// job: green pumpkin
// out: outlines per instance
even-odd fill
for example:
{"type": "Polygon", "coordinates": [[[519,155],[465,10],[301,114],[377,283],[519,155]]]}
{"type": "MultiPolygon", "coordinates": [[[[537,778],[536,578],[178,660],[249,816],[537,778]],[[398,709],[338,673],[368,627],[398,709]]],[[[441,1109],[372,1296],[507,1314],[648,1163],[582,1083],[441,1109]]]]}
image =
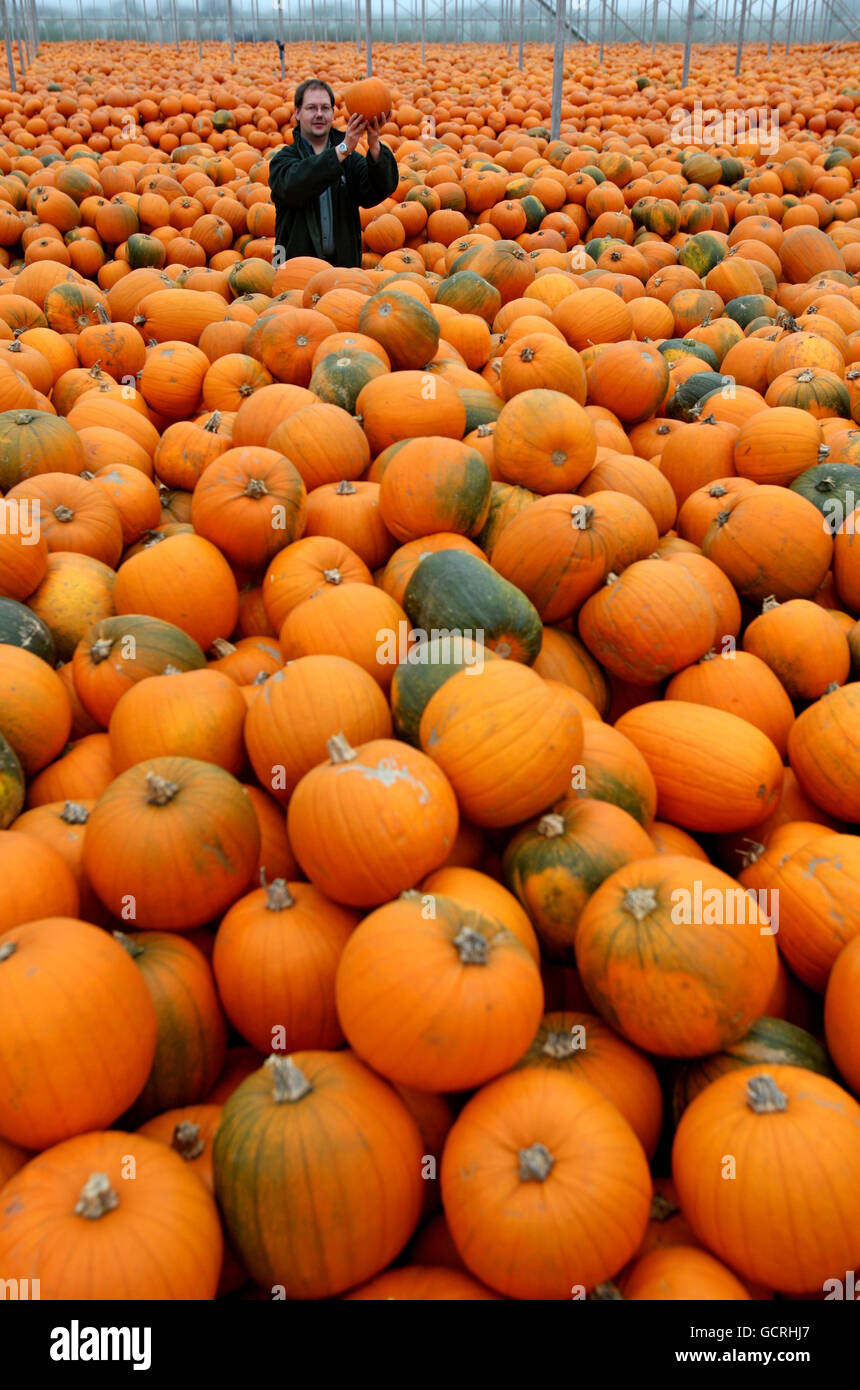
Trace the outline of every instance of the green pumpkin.
{"type": "Polygon", "coordinates": [[[213,127],[216,131],[221,132],[228,129],[236,129],[236,123],[235,117],[232,111],[224,109],[219,109],[214,112],[211,118],[213,127]]]}
{"type": "Polygon", "coordinates": [[[678,259],[679,263],[693,270],[703,281],[710,270],[724,259],[727,249],[709,230],[694,234],[681,248],[678,259]]]}
{"type": "Polygon", "coordinates": [[[795,478],[790,485],[790,490],[795,491],[815,505],[825,518],[832,531],[836,531],[842,523],[860,504],[860,467],[851,464],[839,463],[829,464],[825,462],[814,466],[795,478]]]}
{"type": "Polygon", "coordinates": [[[9,598],[0,598],[0,643],[15,646],[31,652],[53,667],[56,661],[56,654],[53,636],[46,623],[26,605],[9,598]]]}
{"type": "Polygon", "coordinates": [[[731,318],[742,328],[746,329],[754,319],[763,317],[771,321],[775,320],[779,307],[774,300],[764,294],[750,294],[736,297],[727,302],[723,311],[724,316],[731,318]]]}
{"type": "Polygon", "coordinates": [[[593,238],[585,243],[585,252],[589,256],[596,262],[606,249],[610,248],[614,245],[624,245],[618,238],[614,238],[609,236],[593,238]]]}
{"type": "MultiPolygon", "coordinates": [[[[667,199],[649,198],[645,207],[640,209],[639,217],[643,226],[649,231],[657,234],[664,238],[669,238],[675,235],[680,229],[680,211],[677,205],[667,199]]],[[[640,202],[647,201],[643,198],[640,202]]]]}
{"type": "Polygon", "coordinates": [[[666,413],[669,418],[678,419],[688,422],[698,419],[701,412],[702,404],[707,397],[722,390],[724,386],[734,383],[734,378],[717,374],[703,372],[694,374],[681,384],[666,403],[666,413]]]}
{"type": "Polygon", "coordinates": [[[731,187],[743,178],[745,172],[743,162],[738,158],[729,156],[720,159],[721,173],[720,183],[731,187]]]}
{"type": "Polygon", "coordinates": [[[23,810],[25,798],[25,782],[21,765],[15,753],[2,734],[0,734],[0,830],[7,829],[23,810]]]}
{"type": "Polygon", "coordinates": [[[646,89],[650,85],[651,79],[647,76],[641,75],[636,77],[636,82],[637,90],[641,91],[646,89]]]}
{"type": "Polygon", "coordinates": [[[344,349],[338,352],[328,354],[320,360],[313,372],[309,384],[309,389],[318,395],[323,402],[334,404],[351,414],[355,414],[355,402],[363,386],[376,377],[385,374],[387,370],[383,362],[372,352],[359,349],[344,349]]]}
{"type": "Polygon", "coordinates": [[[665,359],[670,362],[689,357],[697,357],[716,371],[719,369],[719,360],[715,351],[706,344],[687,338],[669,338],[659,344],[658,350],[665,359]]]}
{"type": "Polygon", "coordinates": [[[539,199],[529,192],[520,199],[521,206],[526,215],[526,223],[525,232],[530,233],[537,230],[547,215],[546,209],[539,199]]]}
{"type": "Polygon", "coordinates": [[[126,244],[128,263],[132,269],[153,267],[160,268],[164,263],[166,252],[164,244],[156,238],[140,232],[129,235],[126,244]]]}
{"type": "Polygon", "coordinates": [[[841,147],[834,147],[825,160],[824,165],[825,171],[843,165],[850,164],[853,157],[849,151],[841,147]]]}
{"type": "Polygon", "coordinates": [[[673,1069],[672,1102],[676,1125],[686,1107],[712,1082],[734,1069],[758,1066],[795,1066],[833,1079],[833,1071],[825,1046],[807,1032],[786,1020],[764,1016],[756,1021],[745,1036],[736,1043],[719,1053],[678,1064],[673,1069]]]}
{"type": "Polygon", "coordinates": [[[392,679],[390,698],[395,734],[416,747],[420,747],[419,729],[424,710],[432,695],[452,676],[465,669],[478,669],[485,659],[499,659],[491,649],[483,647],[467,638],[437,638],[419,642],[412,648],[408,659],[397,666],[392,679]]]}
{"type": "Polygon", "coordinates": [[[481,316],[491,326],[501,306],[501,295],[498,289],[481,276],[465,267],[450,274],[435,287],[434,302],[452,307],[461,313],[471,313],[481,316]]]}
{"type": "Polygon", "coordinates": [[[506,525],[526,507],[538,498],[538,494],[517,485],[494,481],[492,485],[490,508],[483,528],[476,538],[476,543],[489,558],[492,554],[493,549],[506,525]]]}
{"type": "Polygon", "coordinates": [[[605,173],[596,165],[585,165],[580,172],[589,176],[598,184],[603,183],[606,179],[605,173]]]}
{"type": "Polygon", "coordinates": [[[466,423],[464,435],[481,426],[497,419],[505,403],[496,393],[469,387],[457,388],[457,393],[466,411],[466,423]]]}
{"type": "Polygon", "coordinates": [[[403,606],[414,627],[428,632],[460,632],[493,649],[501,656],[531,664],[539,654],[542,638],[542,624],[536,609],[521,591],[498,574],[484,561],[464,551],[449,550],[432,553],[420,562],[411,576],[404,595],[403,606]]]}

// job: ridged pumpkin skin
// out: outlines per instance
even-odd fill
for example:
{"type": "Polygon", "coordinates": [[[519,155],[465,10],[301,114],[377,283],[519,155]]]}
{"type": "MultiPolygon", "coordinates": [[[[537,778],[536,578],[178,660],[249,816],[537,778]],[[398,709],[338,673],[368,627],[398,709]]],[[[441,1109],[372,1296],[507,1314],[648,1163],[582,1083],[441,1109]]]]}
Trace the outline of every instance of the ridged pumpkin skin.
{"type": "Polygon", "coordinates": [[[817,509],[803,497],[785,488],[762,484],[751,491],[726,496],[724,507],[711,523],[701,542],[705,555],[724,570],[742,599],[761,602],[771,594],[780,601],[796,598],[811,598],[821,584],[830,566],[833,555],[833,542],[817,509]]]}
{"type": "Polygon", "coordinates": [[[0,937],[0,1006],[4,1022],[0,1044],[0,1135],[26,1148],[41,1149],[114,1122],[139,1094],[152,1064],[156,1043],[156,1015],[146,987],[125,952],[100,929],[70,917],[53,917],[27,923],[0,937]]]}
{"type": "Polygon", "coordinates": [[[0,732],[19,760],[25,774],[28,778],[52,762],[68,740],[71,728],[71,709],[67,693],[55,671],[37,655],[16,645],[0,642],[0,732]]]}
{"type": "Polygon", "coordinates": [[[114,939],[126,950],[143,977],[153,1003],[157,1020],[156,1050],[150,1074],[132,1109],[136,1125],[166,1110],[203,1101],[210,1092],[222,1068],[226,1049],[226,1025],[209,963],[198,948],[179,934],[154,932],[115,933],[114,939]]]}
{"type": "Polygon", "coordinates": [[[263,1052],[272,1047],[284,1052],[299,1048],[337,1048],[343,1043],[343,1032],[336,1013],[334,985],[338,963],[345,945],[359,921],[359,914],[329,900],[313,885],[276,879],[244,896],[225,914],[218,929],[212,961],[219,996],[230,1022],[246,1040],[263,1052]]]}
{"type": "Polygon", "coordinates": [[[214,545],[201,536],[177,533],[149,550],[144,550],[121,564],[114,590],[114,604],[118,614],[147,614],[174,624],[187,633],[205,652],[217,637],[228,638],[235,628],[238,612],[238,587],[227,562],[214,545]]]}
{"type": "Polygon", "coordinates": [[[624,713],[614,727],[638,748],[654,776],[658,793],[657,815],[688,830],[721,833],[744,829],[762,822],[776,806],[782,785],[783,766],[774,744],[760,730],[732,713],[680,700],[648,702],[624,713]]]}
{"type": "Polygon", "coordinates": [[[443,550],[429,555],[419,562],[406,587],[403,606],[413,626],[431,636],[446,633],[461,633],[495,652],[499,657],[530,664],[539,653],[542,633],[540,616],[528,599],[491,567],[468,553],[458,550],[443,550]]]}
{"type": "MultiPolygon", "coordinates": [[[[657,786],[649,765],[637,747],[613,726],[586,719],[583,723],[583,746],[577,762],[572,770],[571,785],[564,802],[585,798],[608,802],[627,812],[644,827],[648,827],[655,817],[657,808],[657,786]]],[[[554,809],[564,810],[564,803],[554,809]]]]}
{"type": "Polygon", "coordinates": [[[829,615],[819,604],[799,598],[782,604],[765,604],[762,613],[749,624],[744,633],[744,650],[755,654],[770,667],[782,684],[791,700],[801,702],[818,700],[831,684],[842,685],[849,676],[851,655],[847,637],[828,619],[829,615]]]}
{"type": "Polygon", "coordinates": [[[659,856],[632,862],[613,873],[593,895],[582,914],[576,939],[576,964],[589,996],[602,1017],[634,1045],[664,1057],[705,1056],[737,1041],[762,1012],[777,979],[777,951],[766,917],[736,882],[720,870],[682,856],[659,856]]]}
{"type": "Polygon", "coordinates": [[[656,1071],[649,1061],[624,1041],[595,1014],[573,1011],[555,1011],[545,1014],[532,1044],[517,1064],[517,1068],[538,1067],[561,1070],[592,1085],[617,1107],[636,1134],[647,1156],[651,1159],[657,1146],[662,1122],[662,1095],[656,1071]]]}
{"type": "Polygon", "coordinates": [[[267,1291],[282,1285],[287,1299],[318,1299],[334,1296],[382,1272],[408,1241],[418,1220],[422,1201],[422,1141],[415,1122],[395,1092],[350,1053],[313,1051],[273,1058],[240,1085],[225,1104],[213,1148],[216,1195],[231,1239],[255,1281],[267,1291]]]}
{"type": "Polygon", "coordinates": [[[664,698],[669,701],[678,700],[726,711],[742,718],[759,729],[771,740],[781,757],[785,756],[789,732],[795,717],[791,700],[775,674],[764,662],[749,652],[732,650],[718,652],[711,650],[697,662],[678,672],[667,684],[664,698]]]}
{"type": "Polygon", "coordinates": [[[156,758],[137,764],[117,777],[100,797],[89,818],[83,861],[89,880],[102,902],[121,921],[132,921],[136,928],[183,929],[201,925],[225,910],[245,890],[256,867],[260,848],[260,831],[254,807],[240,785],[230,774],[212,764],[184,758],[156,758]]]}
{"type": "Polygon", "coordinates": [[[588,599],[579,613],[578,634],[595,659],[615,676],[635,684],[652,685],[701,658],[712,646],[717,636],[716,614],[707,591],[687,570],[660,560],[645,559],[634,563],[617,575],[610,574],[607,584],[588,599]]]}
{"type": "Polygon", "coordinates": [[[437,894],[415,893],[385,905],[364,919],[346,943],[337,971],[336,994],[338,1015],[351,1048],[373,1069],[393,1082],[421,1090],[457,1091],[475,1088],[512,1067],[532,1038],[543,1011],[543,991],[537,965],[521,942],[494,917],[437,894]]]}
{"type": "Polygon", "coordinates": [[[379,505],[381,517],[390,533],[403,543],[446,530],[474,538],[481,531],[488,513],[491,494],[491,473],[482,455],[464,443],[439,437],[407,441],[395,447],[380,484],[379,505]]]}
{"type": "Polygon", "coordinates": [[[553,688],[519,662],[489,661],[483,668],[459,672],[441,686],[426,705],[419,730],[422,749],[439,765],[453,786],[462,814],[478,826],[513,826],[543,811],[565,794],[583,745],[583,721],[572,697],[560,687],[553,688]]]}
{"type": "Polygon", "coordinates": [[[334,901],[356,907],[373,907],[389,900],[444,863],[456,838],[459,820],[457,801],[446,775],[423,753],[389,738],[374,740],[355,749],[340,735],[328,740],[329,761],[310,770],[294,790],[288,809],[288,833],[295,857],[311,882],[334,901]]]}
{"type": "Polygon", "coordinates": [[[621,1280],[622,1297],[628,1301],[750,1301],[751,1295],[738,1278],[725,1266],[703,1250],[682,1246],[675,1248],[656,1249],[638,1258],[621,1280]]]}
{"type": "Polygon", "coordinates": [[[450,637],[434,637],[426,641],[416,642],[406,659],[398,664],[393,674],[389,697],[396,735],[414,746],[420,746],[420,722],[429,699],[444,682],[461,670],[474,669],[485,661],[499,659],[491,647],[485,647],[469,638],[456,636],[450,637]]]}
{"type": "Polygon", "coordinates": [[[296,659],[265,681],[245,719],[245,743],[250,761],[261,784],[284,806],[305,773],[328,758],[326,744],[333,732],[342,732],[353,745],[391,736],[391,713],[377,681],[355,663],[339,656],[313,655],[296,659]],[[301,740],[294,737],[294,729],[302,728],[301,740]]]}
{"type": "Polygon", "coordinates": [[[583,407],[570,397],[560,392],[539,388],[521,392],[506,403],[498,417],[494,437],[494,459],[502,479],[542,494],[574,492],[595,461],[597,444],[593,424],[583,407]]]}
{"type": "Polygon", "coordinates": [[[700,1241],[741,1276],[784,1293],[821,1294],[825,1280],[845,1277],[860,1261],[860,1104],[831,1080],[798,1067],[759,1066],[735,1071],[714,1081],[686,1110],[677,1129],[672,1152],[672,1172],[682,1209],[700,1241]],[[726,1154],[738,1156],[734,1180],[724,1180],[726,1154]]]}
{"type": "Polygon", "coordinates": [[[479,1279],[508,1296],[523,1300],[569,1300],[574,1285],[589,1290],[614,1274],[636,1252],[647,1225],[651,1185],[645,1154],[632,1129],[613,1104],[586,1082],[557,1071],[531,1067],[516,1071],[487,1085],[468,1101],[450,1132],[441,1164],[443,1206],[454,1242],[468,1269],[479,1279]]]}
{"type": "Polygon", "coordinates": [[[856,1023],[856,1003],[860,986],[860,940],[855,937],[839,954],[830,973],[825,997],[824,1016],[825,1033],[828,1049],[840,1073],[855,1095],[860,1094],[860,1046],[858,1042],[856,1023]]]}
{"type": "Polygon", "coordinates": [[[496,919],[522,942],[536,963],[540,966],[540,949],[534,929],[526,913],[513,894],[494,878],[473,868],[445,864],[421,882],[420,891],[425,894],[440,894],[455,901],[461,908],[468,908],[496,919]]]}
{"type": "Polygon", "coordinates": [[[43,1297],[63,1301],[194,1301],[215,1299],[224,1245],[217,1209],[204,1184],[169,1147],[145,1136],[115,1131],[95,1131],[70,1139],[35,1157],[6,1185],[0,1221],[0,1257],[5,1277],[39,1279],[43,1297]],[[94,1175],[110,1184],[103,1194],[98,1181],[89,1192],[94,1175]],[[132,1158],[134,1181],[128,1181],[132,1158]]]}
{"type": "Polygon", "coordinates": [[[344,1296],[345,1301],[461,1301],[498,1300],[500,1297],[469,1276],[457,1270],[424,1266],[408,1266],[387,1271],[368,1283],[344,1296]]]}
{"type": "Polygon", "coordinates": [[[111,715],[108,729],[114,766],[118,774],[146,759],[172,756],[193,758],[217,765],[235,775],[241,771],[246,759],[243,735],[247,707],[238,685],[227,676],[215,670],[205,669],[162,675],[154,684],[142,682],[135,684],[120,697],[111,715]]]}
{"type": "Polygon", "coordinates": [[[548,958],[570,964],[575,962],[574,943],[579,916],[593,892],[613,871],[634,858],[651,857],[655,849],[646,831],[625,811],[604,801],[587,799],[567,802],[563,807],[522,828],[506,847],[503,863],[505,881],[527,909],[548,958]]]}
{"type": "Polygon", "coordinates": [[[852,823],[860,822],[860,733],[857,726],[860,713],[860,683],[853,682],[835,691],[824,695],[799,715],[789,734],[788,751],[790,763],[803,790],[818,807],[839,819],[852,823]]]}
{"type": "Polygon", "coordinates": [[[679,1065],[675,1068],[672,1086],[672,1104],[676,1125],[687,1106],[716,1079],[730,1071],[751,1066],[796,1066],[832,1078],[833,1074],[825,1047],[808,1032],[784,1019],[763,1016],[754,1023],[747,1034],[736,1043],[716,1054],[679,1065]]]}
{"type": "Polygon", "coordinates": [[[179,671],[202,669],[206,663],[205,655],[196,642],[177,626],[143,615],[127,614],[122,617],[107,618],[95,624],[77,646],[72,660],[75,688],[82,705],[105,729],[118,699],[134,684],[151,676],[163,674],[168,665],[179,671]]]}
{"type": "Polygon", "coordinates": [[[752,846],[738,879],[756,892],[777,890],[780,910],[778,945],[792,972],[811,989],[824,993],[831,968],[844,946],[860,931],[860,839],[856,836],[835,834],[823,827],[790,823],[775,830],[766,847],[752,846]]]}

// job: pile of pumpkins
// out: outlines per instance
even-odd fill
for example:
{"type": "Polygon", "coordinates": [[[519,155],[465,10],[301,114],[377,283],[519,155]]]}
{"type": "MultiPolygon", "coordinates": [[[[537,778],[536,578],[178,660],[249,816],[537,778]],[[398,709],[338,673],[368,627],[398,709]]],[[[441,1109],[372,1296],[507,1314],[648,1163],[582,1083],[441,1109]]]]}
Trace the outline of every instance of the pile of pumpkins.
{"type": "Polygon", "coordinates": [[[615,94],[622,114],[596,113],[573,92],[562,140],[551,142],[513,94],[514,121],[413,139],[389,131],[402,171],[391,203],[367,212],[362,268],[275,258],[264,156],[282,137],[276,117],[215,122],[138,92],[133,110],[156,128],[118,144],[96,113],[122,103],[110,65],[86,102],[49,92],[57,122],[20,94],[0,103],[0,1018],[0,1274],[40,1281],[42,1299],[820,1299],[860,1263],[860,496],[860,93],[795,100],[777,157],[729,146],[705,153],[671,144],[665,78],[615,94]]]}

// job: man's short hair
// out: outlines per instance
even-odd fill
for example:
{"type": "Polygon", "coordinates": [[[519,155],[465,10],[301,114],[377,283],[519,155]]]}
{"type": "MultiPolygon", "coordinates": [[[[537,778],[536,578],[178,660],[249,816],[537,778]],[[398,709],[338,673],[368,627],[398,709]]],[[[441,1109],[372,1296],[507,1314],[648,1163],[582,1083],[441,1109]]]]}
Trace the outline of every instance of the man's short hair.
{"type": "Polygon", "coordinates": [[[331,87],[323,80],[314,78],[310,78],[302,82],[296,89],[294,95],[294,109],[297,111],[302,107],[305,94],[310,88],[317,88],[324,89],[327,93],[333,109],[335,105],[335,95],[331,87]]]}

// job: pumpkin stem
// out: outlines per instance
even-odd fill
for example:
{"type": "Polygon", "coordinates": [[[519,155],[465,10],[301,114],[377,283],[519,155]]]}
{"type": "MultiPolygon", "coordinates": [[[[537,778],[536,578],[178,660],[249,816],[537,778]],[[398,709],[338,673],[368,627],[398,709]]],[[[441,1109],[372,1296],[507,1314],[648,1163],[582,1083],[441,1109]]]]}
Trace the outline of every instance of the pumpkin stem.
{"type": "Polygon", "coordinates": [[[12,342],[10,342],[6,350],[8,352],[16,354],[19,354],[23,352],[23,346],[17,338],[14,338],[12,342]]]}
{"type": "Polygon", "coordinates": [[[781,605],[774,595],[769,595],[764,598],[761,611],[764,613],[769,611],[781,605]]]}
{"type": "Polygon", "coordinates": [[[830,448],[827,444],[823,443],[819,445],[818,452],[818,461],[819,465],[823,464],[827,459],[830,453],[830,448]]]}
{"type": "Polygon", "coordinates": [[[263,479],[256,478],[249,478],[243,495],[257,499],[268,494],[268,490],[263,479]]]}
{"type": "Polygon", "coordinates": [[[271,1054],[263,1065],[271,1072],[274,1086],[273,1097],[277,1104],[289,1102],[293,1103],[301,1099],[312,1091],[310,1083],[292,1058],[271,1054]]]}
{"type": "Polygon", "coordinates": [[[88,470],[82,470],[79,475],[82,480],[89,481],[93,479],[95,475],[92,471],[88,470]]]}
{"type": "Polygon", "coordinates": [[[74,518],[75,512],[63,504],[59,504],[53,509],[53,513],[57,520],[64,523],[71,522],[74,518]]]}
{"type": "Polygon", "coordinates": [[[658,436],[670,433],[670,430],[668,424],[663,423],[656,428],[656,433],[658,436]]]}
{"type": "Polygon", "coordinates": [[[74,1213],[89,1220],[97,1220],[119,1206],[118,1196],[111,1186],[108,1175],[102,1172],[92,1174],[81,1190],[78,1200],[74,1208],[74,1213]]]}
{"type": "Polygon", "coordinates": [[[453,941],[454,946],[458,948],[461,964],[486,964],[489,958],[490,944],[483,935],[468,926],[463,926],[453,941]]]}
{"type": "Polygon", "coordinates": [[[340,764],[354,760],[357,756],[356,752],[351,746],[342,731],[327,740],[326,747],[332,764],[340,764]]]}
{"type": "Polygon", "coordinates": [[[495,432],[495,427],[494,422],[486,422],[479,425],[476,432],[479,438],[485,438],[494,434],[495,432]]]}
{"type": "Polygon", "coordinates": [[[742,868],[746,869],[756,863],[760,857],[764,854],[766,847],[764,844],[745,837],[745,842],[749,847],[742,852],[742,868]]]}
{"type": "Polygon", "coordinates": [[[824,694],[829,694],[834,692],[840,688],[838,682],[834,682],[829,683],[825,690],[824,694]]]}
{"type": "Polygon", "coordinates": [[[97,322],[104,324],[111,322],[111,320],[104,307],[100,302],[95,305],[95,313],[97,322]]]}
{"type": "Polygon", "coordinates": [[[814,371],[808,367],[803,369],[801,369],[797,374],[796,381],[806,383],[814,379],[814,371]]]}
{"type": "Polygon", "coordinates": [[[608,586],[617,582],[619,578],[618,572],[610,571],[607,576],[606,581],[606,585],[608,586]]]}
{"type": "Polygon", "coordinates": [[[205,1149],[205,1142],[202,1138],[199,1124],[183,1121],[176,1125],[172,1136],[171,1147],[186,1161],[190,1161],[201,1156],[205,1149]]]}
{"type": "Polygon", "coordinates": [[[89,654],[91,660],[94,665],[98,665],[109,656],[113,645],[110,639],[102,637],[92,643],[89,654]]]}
{"type": "Polygon", "coordinates": [[[217,658],[222,659],[232,654],[237,650],[236,646],[227,640],[216,636],[212,643],[212,650],[216,652],[217,658]]]}
{"type": "Polygon", "coordinates": [[[295,900],[290,892],[287,882],[282,878],[277,878],[269,884],[264,884],[266,895],[265,910],[275,912],[292,908],[295,904],[295,900]]]}
{"type": "Polygon", "coordinates": [[[353,495],[357,490],[352,482],[349,480],[344,479],[339,482],[336,491],[336,495],[353,495]]]}
{"type": "Polygon", "coordinates": [[[746,1102],[755,1114],[778,1113],[785,1111],[788,1107],[788,1097],[780,1090],[771,1076],[765,1073],[749,1079],[746,1089],[746,1102]]]}
{"type": "Polygon", "coordinates": [[[60,818],[67,824],[86,824],[89,813],[87,809],[83,806],[70,800],[66,800],[64,807],[60,814],[60,818]]]}
{"type": "Polygon", "coordinates": [[[16,942],[6,942],[0,946],[0,963],[4,962],[14,954],[18,948],[16,942]]]}
{"type": "Polygon", "coordinates": [[[221,413],[215,410],[203,427],[206,432],[217,433],[220,427],[221,421],[221,413]]]}
{"type": "Polygon", "coordinates": [[[165,805],[169,803],[179,790],[179,786],[150,771],[146,775],[147,795],[146,799],[148,804],[155,805],[165,805]]]}
{"type": "Polygon", "coordinates": [[[623,1301],[623,1295],[617,1285],[609,1281],[605,1282],[595,1286],[587,1296],[590,1301],[623,1301]]]}
{"type": "Polygon", "coordinates": [[[565,829],[565,823],[564,819],[560,814],[552,813],[541,818],[538,824],[537,829],[538,833],[547,838],[552,838],[563,834],[565,829]]]}
{"type": "Polygon", "coordinates": [[[718,483],[713,485],[708,494],[710,497],[720,498],[727,495],[727,489],[721,484],[718,483]]]}
{"type": "Polygon", "coordinates": [[[340,571],[336,568],[324,570],[323,575],[326,582],[337,586],[343,582],[343,577],[340,571]]]}
{"type": "Polygon", "coordinates": [[[652,1198],[650,1213],[650,1219],[662,1223],[681,1211],[679,1205],[663,1195],[655,1193],[652,1198]]]}
{"type": "Polygon", "coordinates": [[[658,903],[657,897],[653,889],[648,887],[634,887],[626,890],[623,899],[623,910],[632,915],[637,922],[641,922],[644,918],[657,909],[658,903]]]}
{"type": "Polygon", "coordinates": [[[538,1142],[528,1148],[519,1150],[518,1156],[519,1162],[519,1177],[521,1181],[545,1181],[555,1164],[555,1158],[542,1143],[538,1142]]]}
{"type": "Polygon", "coordinates": [[[522,361],[528,363],[534,359],[535,353],[533,348],[526,346],[521,350],[520,355],[522,361]]]}
{"type": "Polygon", "coordinates": [[[700,658],[700,663],[710,661],[715,659],[717,654],[714,648],[712,648],[700,658]]]}
{"type": "Polygon", "coordinates": [[[557,1032],[548,1033],[541,1050],[544,1055],[555,1060],[564,1060],[572,1056],[575,1051],[570,1034],[557,1032]]]}
{"type": "Polygon", "coordinates": [[[255,675],[254,680],[250,683],[254,686],[259,686],[269,679],[271,673],[266,671],[261,670],[255,675]]]}
{"type": "Polygon", "coordinates": [[[144,954],[144,948],[138,943],[134,941],[125,933],[120,930],[115,930],[112,934],[117,943],[123,947],[132,958],[136,958],[144,954]]]}
{"type": "Polygon", "coordinates": [[[167,663],[163,669],[162,674],[165,675],[174,675],[183,674],[180,668],[177,667],[170,663],[167,663]]]}

